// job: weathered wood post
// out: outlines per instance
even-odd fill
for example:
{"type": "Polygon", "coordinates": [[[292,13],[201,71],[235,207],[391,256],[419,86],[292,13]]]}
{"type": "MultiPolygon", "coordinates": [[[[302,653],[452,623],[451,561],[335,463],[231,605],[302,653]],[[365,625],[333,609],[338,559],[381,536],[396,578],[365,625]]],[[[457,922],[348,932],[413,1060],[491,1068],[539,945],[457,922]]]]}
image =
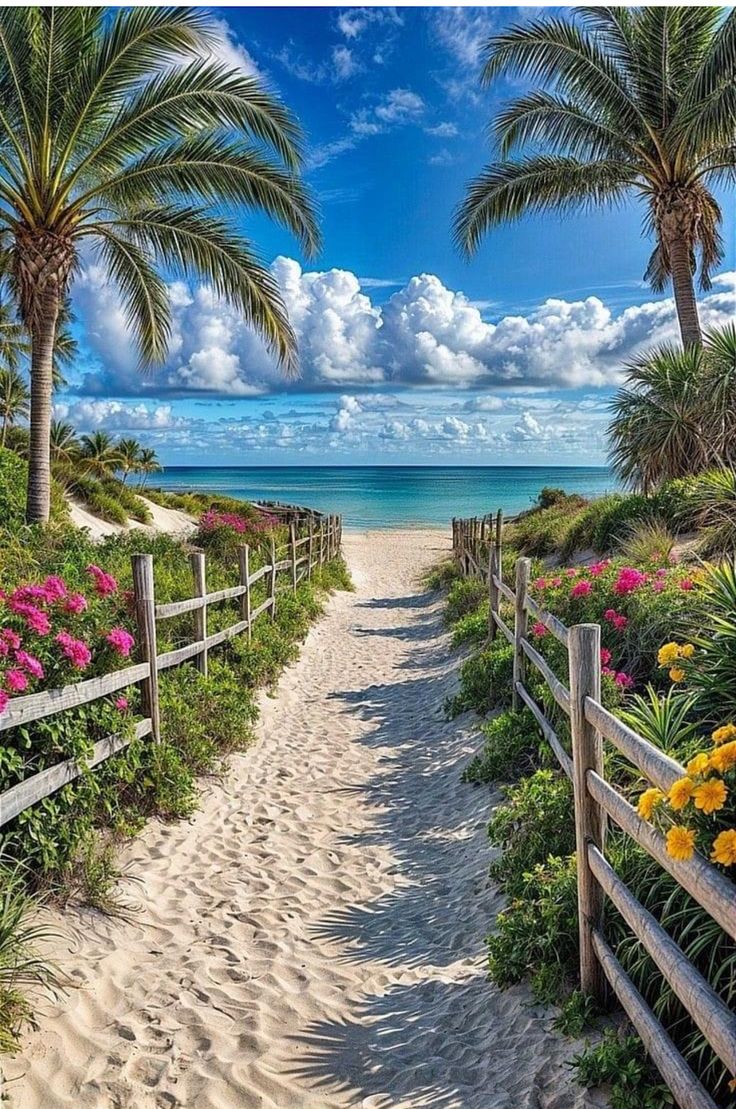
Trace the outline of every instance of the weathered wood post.
{"type": "Polygon", "coordinates": [[[241,619],[247,621],[247,636],[249,643],[252,639],[251,614],[251,591],[249,567],[249,545],[241,545],[238,549],[239,575],[240,585],[244,588],[245,592],[240,596],[240,603],[241,619]]]}
{"type": "Polygon", "coordinates": [[[314,532],[313,529],[313,517],[310,516],[308,526],[309,526],[308,541],[308,556],[307,577],[310,581],[312,574],[313,558],[314,532]]]}
{"type": "Polygon", "coordinates": [[[276,562],[276,549],[275,540],[272,536],[270,548],[271,565],[270,584],[270,596],[271,600],[270,611],[270,617],[273,622],[276,615],[276,579],[277,575],[276,562]]]}
{"type": "Polygon", "coordinates": [[[297,566],[296,527],[293,521],[290,525],[290,542],[291,564],[292,588],[294,594],[297,590],[297,566]]]}
{"type": "Polygon", "coordinates": [[[517,682],[524,683],[525,673],[525,656],[521,643],[527,636],[528,622],[528,614],[525,607],[531,567],[531,561],[527,558],[519,558],[516,563],[515,605],[514,647],[513,670],[512,706],[513,711],[518,711],[521,706],[521,699],[517,691],[517,682]]]}
{"type": "Polygon", "coordinates": [[[576,845],[581,988],[603,1005],[606,993],[605,975],[595,953],[592,937],[593,929],[600,927],[605,896],[589,866],[587,847],[590,842],[604,853],[606,824],[605,814],[587,790],[587,773],[589,769],[603,776],[603,738],[586,719],[584,706],[586,697],[599,701],[601,681],[600,644],[600,627],[597,623],[571,626],[568,635],[570,690],[570,714],[572,741],[574,804],[576,845]]]}
{"type": "Polygon", "coordinates": [[[488,637],[490,641],[495,640],[497,632],[497,626],[494,617],[499,611],[500,592],[496,583],[495,578],[500,578],[497,562],[496,548],[495,543],[489,543],[488,579],[489,605],[488,628],[488,637]]]}
{"type": "Polygon", "coordinates": [[[153,556],[149,554],[132,555],[132,567],[135,616],[137,625],[137,652],[140,661],[149,663],[150,675],[141,682],[141,691],[143,712],[151,719],[153,741],[157,743],[161,741],[158,684],[154,578],[153,571],[153,556]]]}
{"type": "MultiPolygon", "coordinates": [[[[207,605],[203,603],[201,607],[194,610],[194,627],[196,640],[202,642],[202,650],[194,656],[194,664],[200,673],[207,677],[208,667],[208,653],[205,641],[207,636],[207,605]]],[[[201,597],[206,596],[206,557],[203,551],[193,551],[190,556],[194,587],[194,596],[201,597]]]]}

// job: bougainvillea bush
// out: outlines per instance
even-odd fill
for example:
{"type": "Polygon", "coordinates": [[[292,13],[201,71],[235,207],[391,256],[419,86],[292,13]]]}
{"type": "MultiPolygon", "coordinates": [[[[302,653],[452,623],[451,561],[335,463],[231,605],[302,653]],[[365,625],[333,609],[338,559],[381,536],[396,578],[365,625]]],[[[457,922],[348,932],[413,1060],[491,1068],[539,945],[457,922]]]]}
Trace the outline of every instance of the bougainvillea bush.
{"type": "Polygon", "coordinates": [[[213,506],[200,516],[198,531],[195,540],[198,546],[209,552],[216,551],[222,555],[235,553],[238,546],[244,544],[253,545],[259,548],[263,543],[265,538],[274,535],[279,542],[286,537],[286,529],[279,529],[279,521],[277,517],[265,513],[256,517],[243,515],[237,512],[219,510],[213,506]]]}

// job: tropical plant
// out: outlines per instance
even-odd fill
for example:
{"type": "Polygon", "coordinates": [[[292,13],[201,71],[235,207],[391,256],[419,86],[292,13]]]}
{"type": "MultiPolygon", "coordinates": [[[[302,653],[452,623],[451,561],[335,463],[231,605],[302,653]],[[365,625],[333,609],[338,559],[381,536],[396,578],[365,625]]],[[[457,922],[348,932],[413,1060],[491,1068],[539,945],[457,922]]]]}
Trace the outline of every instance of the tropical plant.
{"type": "Polygon", "coordinates": [[[259,209],[294,232],[309,253],[318,247],[318,234],[311,205],[298,176],[301,131],[289,111],[254,78],[213,58],[210,17],[204,9],[157,7],[107,9],[87,6],[3,8],[0,13],[0,238],[10,255],[10,272],[21,315],[31,337],[31,432],[27,513],[30,521],[48,520],[50,487],[49,444],[54,347],[58,320],[79,263],[81,247],[89,244],[117,286],[143,362],[150,365],[165,358],[170,332],[170,302],[158,265],[188,278],[203,279],[256,329],[282,366],[295,369],[295,339],[275,280],[234,225],[218,214],[226,206],[235,220],[244,209],[259,209]]]}
{"type": "Polygon", "coordinates": [[[706,472],[692,482],[685,511],[695,516],[700,536],[699,548],[702,555],[709,558],[733,556],[736,551],[736,473],[732,468],[706,472]]]}
{"type": "Polygon", "coordinates": [[[609,430],[611,461],[619,477],[630,486],[648,492],[663,482],[699,473],[717,466],[732,467],[736,462],[736,327],[706,333],[703,346],[682,349],[673,345],[664,345],[643,354],[628,365],[626,385],[616,395],[612,403],[613,418],[609,430]]]}
{"type": "Polygon", "coordinates": [[[122,438],[117,445],[117,450],[120,457],[119,467],[123,475],[123,483],[125,483],[129,473],[136,472],[140,464],[142,449],[140,443],[136,440],[132,438],[122,438]]]}
{"type": "Polygon", "coordinates": [[[70,423],[58,420],[52,420],[50,427],[50,449],[51,457],[54,462],[72,463],[79,454],[80,446],[75,430],[70,423]]]}
{"type": "Polygon", "coordinates": [[[736,149],[733,126],[736,95],[736,11],[712,7],[580,7],[564,18],[548,15],[494,35],[486,44],[482,80],[486,85],[501,77],[531,81],[540,85],[501,108],[491,126],[501,159],[490,164],[470,184],[455,219],[455,237],[463,252],[472,254],[488,230],[525,215],[550,210],[566,211],[619,204],[632,195],[645,204],[645,228],[657,241],[644,277],[660,292],[671,278],[683,344],[699,344],[701,333],[693,279],[699,261],[700,288],[708,289],[712,270],[722,258],[721,211],[711,188],[736,181],[736,149]]]}
{"type": "Polygon", "coordinates": [[[0,433],[0,446],[5,447],[8,428],[14,425],[18,419],[27,418],[29,413],[29,391],[25,380],[15,369],[3,368],[0,372],[0,417],[2,421],[0,433]]]}
{"type": "Polygon", "coordinates": [[[80,438],[80,457],[84,468],[97,476],[104,476],[112,474],[121,464],[121,455],[118,446],[107,432],[100,430],[84,435],[80,438]]]}
{"type": "Polygon", "coordinates": [[[14,308],[3,299],[0,303],[0,366],[12,370],[17,370],[30,351],[27,334],[22,324],[18,320],[14,308]]]}
{"type": "Polygon", "coordinates": [[[141,475],[140,485],[143,486],[148,476],[153,473],[159,472],[163,469],[157,457],[156,452],[153,448],[142,448],[139,453],[138,466],[138,471],[141,475]]]}

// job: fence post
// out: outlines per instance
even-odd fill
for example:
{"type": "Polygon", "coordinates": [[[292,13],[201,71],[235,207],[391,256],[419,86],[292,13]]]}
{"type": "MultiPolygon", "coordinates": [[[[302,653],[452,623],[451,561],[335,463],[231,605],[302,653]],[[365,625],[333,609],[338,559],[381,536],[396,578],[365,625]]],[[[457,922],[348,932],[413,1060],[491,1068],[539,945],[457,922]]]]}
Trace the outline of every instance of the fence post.
{"type": "Polygon", "coordinates": [[[500,595],[498,587],[494,581],[494,577],[499,577],[497,562],[496,547],[494,543],[489,543],[489,549],[488,580],[489,602],[488,635],[490,641],[495,640],[497,632],[497,626],[493,615],[499,613],[499,603],[500,595]]]}
{"type": "Polygon", "coordinates": [[[247,636],[249,643],[252,639],[251,616],[251,592],[249,568],[249,549],[248,545],[241,545],[238,549],[239,575],[240,584],[246,591],[240,596],[241,619],[247,620],[247,636]]]}
{"type": "Polygon", "coordinates": [[[529,558],[519,558],[516,563],[515,608],[514,649],[513,670],[512,711],[518,711],[521,706],[521,699],[517,691],[517,682],[524,683],[525,671],[525,657],[521,644],[521,640],[527,638],[528,614],[525,605],[527,594],[530,574],[531,562],[529,558]]]}
{"type": "MultiPolygon", "coordinates": [[[[202,675],[207,676],[208,668],[208,655],[207,648],[204,642],[207,636],[207,607],[204,603],[202,607],[194,610],[194,626],[196,639],[203,642],[203,648],[194,658],[196,668],[202,675]]],[[[190,556],[190,561],[192,570],[195,596],[204,597],[206,593],[206,557],[203,551],[193,551],[190,556]]]]}
{"type": "Polygon", "coordinates": [[[271,557],[270,594],[271,599],[270,612],[270,618],[274,622],[276,613],[276,578],[277,574],[276,565],[276,549],[275,540],[272,536],[271,541],[271,557]]]}
{"type": "Polygon", "coordinates": [[[320,516],[320,520],[318,534],[318,541],[319,550],[318,557],[319,565],[323,566],[323,546],[324,524],[324,518],[320,516]]]}
{"type": "Polygon", "coordinates": [[[601,736],[585,717],[584,704],[586,697],[600,701],[601,670],[600,657],[600,627],[597,623],[571,626],[568,640],[570,691],[570,714],[572,741],[574,802],[576,843],[581,988],[602,1004],[605,1000],[606,980],[592,943],[592,929],[600,927],[604,901],[603,891],[591,871],[588,863],[587,846],[591,841],[603,853],[605,846],[606,819],[604,813],[587,791],[587,769],[603,775],[603,744],[601,736]]]}
{"type": "Polygon", "coordinates": [[[134,605],[138,637],[138,656],[141,662],[148,662],[150,669],[150,676],[141,682],[142,703],[144,712],[151,720],[153,741],[160,743],[160,720],[158,686],[155,604],[153,568],[153,556],[149,554],[132,555],[132,566],[134,605]]]}
{"type": "Polygon", "coordinates": [[[313,519],[310,515],[309,521],[308,552],[308,559],[307,576],[308,580],[311,580],[312,574],[313,550],[313,541],[314,537],[313,530],[313,519]]]}
{"type": "Polygon", "coordinates": [[[296,528],[293,522],[290,525],[290,538],[291,560],[292,589],[295,594],[297,590],[297,568],[296,561],[297,557],[296,538],[296,528]]]}

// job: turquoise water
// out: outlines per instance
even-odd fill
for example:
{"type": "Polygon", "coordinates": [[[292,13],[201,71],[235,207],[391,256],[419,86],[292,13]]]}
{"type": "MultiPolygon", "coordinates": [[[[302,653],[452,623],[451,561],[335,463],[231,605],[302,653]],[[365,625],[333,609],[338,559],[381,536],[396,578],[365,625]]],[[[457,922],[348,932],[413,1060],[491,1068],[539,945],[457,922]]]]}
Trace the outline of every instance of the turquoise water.
{"type": "Polygon", "coordinates": [[[447,527],[453,516],[483,515],[501,508],[507,515],[530,507],[543,486],[553,486],[591,496],[599,496],[617,486],[609,470],[597,467],[398,467],[362,466],[350,467],[167,467],[160,480],[161,487],[170,491],[197,490],[222,493],[242,499],[275,500],[309,506],[325,512],[342,513],[347,528],[447,527]]]}

